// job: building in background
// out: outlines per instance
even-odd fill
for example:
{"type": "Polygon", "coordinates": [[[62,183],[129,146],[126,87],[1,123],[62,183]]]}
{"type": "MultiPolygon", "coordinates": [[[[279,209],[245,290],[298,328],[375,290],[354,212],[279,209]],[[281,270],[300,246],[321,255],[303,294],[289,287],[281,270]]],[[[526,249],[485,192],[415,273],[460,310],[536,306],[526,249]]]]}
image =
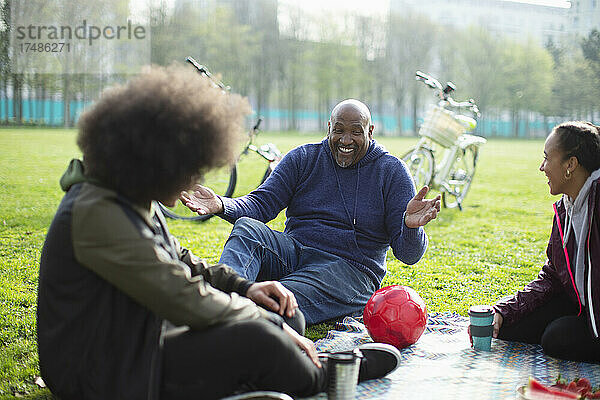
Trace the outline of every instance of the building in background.
{"type": "Polygon", "coordinates": [[[532,39],[542,46],[550,41],[557,43],[571,35],[583,37],[587,36],[591,30],[600,28],[600,0],[573,0],[570,8],[566,8],[532,4],[501,0],[390,0],[390,12],[403,14],[407,12],[423,14],[436,23],[457,28],[464,28],[474,25],[482,27],[499,36],[504,36],[519,42],[523,42],[532,39]]]}
{"type": "Polygon", "coordinates": [[[434,22],[446,26],[450,26],[463,29],[472,26],[479,26],[498,36],[503,36],[521,42],[532,39],[542,45],[549,41],[558,42],[560,38],[568,34],[568,13],[569,9],[563,8],[512,2],[499,0],[430,0],[426,2],[418,0],[390,0],[390,12],[403,14],[408,11],[412,13],[420,13],[428,17],[434,22]]]}
{"type": "Polygon", "coordinates": [[[263,24],[267,21],[275,25],[277,24],[277,6],[278,0],[175,0],[174,6],[175,12],[183,12],[187,9],[203,10],[204,9],[213,9],[219,7],[229,7],[232,11],[239,23],[255,27],[263,24]]]}
{"type": "Polygon", "coordinates": [[[572,0],[568,15],[569,18],[568,23],[571,31],[581,36],[587,36],[592,29],[600,29],[600,0],[572,0]]]}

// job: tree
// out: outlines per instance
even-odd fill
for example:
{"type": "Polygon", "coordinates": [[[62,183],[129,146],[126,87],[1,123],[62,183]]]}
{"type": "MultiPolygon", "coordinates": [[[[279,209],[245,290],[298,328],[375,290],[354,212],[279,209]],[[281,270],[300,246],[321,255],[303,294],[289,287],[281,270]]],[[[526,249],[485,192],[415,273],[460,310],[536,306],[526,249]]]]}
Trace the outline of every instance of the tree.
{"type": "Polygon", "coordinates": [[[0,98],[3,102],[4,106],[4,110],[0,110],[0,114],[4,114],[4,122],[8,123],[9,108],[8,103],[8,82],[10,78],[9,38],[10,32],[10,0],[4,0],[0,5],[0,18],[1,16],[0,25],[0,79],[1,83],[0,90],[2,94],[0,98]]]}
{"type": "Polygon", "coordinates": [[[502,60],[504,44],[502,40],[491,36],[487,30],[471,26],[469,29],[450,35],[454,40],[449,41],[444,57],[446,61],[441,63],[447,65],[448,76],[457,86],[457,93],[455,97],[459,100],[465,100],[472,97],[480,109],[482,117],[479,124],[479,132],[485,135],[484,126],[485,116],[491,114],[491,108],[500,105],[502,97],[502,88],[505,79],[501,63],[493,60],[502,60]]]}
{"type": "Polygon", "coordinates": [[[590,101],[592,118],[595,116],[593,111],[597,111],[600,107],[600,30],[595,29],[590,32],[587,38],[584,38],[581,43],[581,48],[585,59],[590,70],[593,74],[593,80],[591,86],[596,87],[595,95],[590,101]]]}
{"type": "Polygon", "coordinates": [[[354,42],[356,42],[358,47],[361,67],[361,78],[358,80],[360,92],[360,98],[365,100],[370,105],[377,131],[380,134],[385,134],[385,126],[383,117],[385,113],[388,100],[389,85],[387,81],[388,75],[388,70],[385,58],[385,42],[387,26],[386,21],[380,21],[378,16],[357,16],[354,16],[354,24],[356,25],[354,42]],[[378,116],[381,116],[381,121],[377,120],[378,116]]]}
{"type": "MultiPolygon", "coordinates": [[[[278,51],[279,35],[279,30],[277,22],[277,0],[251,0],[260,5],[261,12],[255,15],[256,19],[253,24],[250,24],[251,30],[257,39],[257,46],[254,50],[249,59],[251,79],[250,85],[255,96],[256,100],[256,110],[259,115],[263,114],[269,106],[269,101],[275,82],[277,75],[277,61],[279,57],[278,51]]],[[[268,128],[269,120],[264,124],[268,128]]]]}
{"type": "Polygon", "coordinates": [[[511,110],[513,118],[513,130],[515,136],[519,136],[521,131],[521,120],[525,115],[524,134],[529,135],[529,112],[544,112],[550,100],[551,89],[553,82],[553,75],[552,71],[553,63],[551,55],[544,49],[530,41],[526,44],[506,43],[503,56],[499,61],[504,68],[504,83],[503,88],[504,104],[511,110]]]}
{"type": "Polygon", "coordinates": [[[412,99],[411,106],[413,123],[412,130],[415,135],[417,131],[417,111],[419,100],[419,87],[414,77],[415,72],[420,69],[428,69],[432,58],[436,29],[435,25],[427,18],[417,14],[406,14],[402,15],[391,13],[389,19],[386,52],[387,68],[396,110],[398,110],[399,131],[402,132],[401,120],[403,113],[402,111],[408,94],[410,94],[412,99]]]}
{"type": "Polygon", "coordinates": [[[560,64],[554,69],[555,81],[552,91],[552,100],[549,113],[567,119],[575,119],[586,118],[590,110],[590,106],[594,104],[596,90],[597,86],[589,83],[594,81],[594,72],[584,58],[581,49],[578,48],[564,49],[567,56],[562,59],[560,64]]]}

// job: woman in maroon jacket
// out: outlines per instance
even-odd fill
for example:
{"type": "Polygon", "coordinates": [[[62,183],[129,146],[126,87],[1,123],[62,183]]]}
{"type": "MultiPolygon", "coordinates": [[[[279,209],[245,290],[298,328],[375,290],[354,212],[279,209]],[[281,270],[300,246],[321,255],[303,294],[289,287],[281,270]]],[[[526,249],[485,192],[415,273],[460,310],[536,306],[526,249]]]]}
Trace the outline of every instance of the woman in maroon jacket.
{"type": "Polygon", "coordinates": [[[579,361],[600,362],[600,150],[600,127],[588,122],[572,121],[560,124],[554,128],[545,143],[543,160],[540,169],[547,176],[550,194],[563,196],[554,205],[555,216],[549,243],[546,251],[548,259],[537,278],[514,295],[500,300],[495,306],[494,335],[500,339],[541,344],[546,354],[559,358],[579,361]]]}

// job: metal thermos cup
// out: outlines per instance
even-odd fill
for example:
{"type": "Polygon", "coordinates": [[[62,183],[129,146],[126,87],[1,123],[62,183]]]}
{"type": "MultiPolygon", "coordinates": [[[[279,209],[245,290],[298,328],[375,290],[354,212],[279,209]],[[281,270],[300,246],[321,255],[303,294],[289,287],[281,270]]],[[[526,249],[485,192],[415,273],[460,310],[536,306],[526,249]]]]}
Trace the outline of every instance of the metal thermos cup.
{"type": "Polygon", "coordinates": [[[363,356],[359,349],[352,351],[342,352],[330,354],[328,358],[328,400],[354,400],[359,373],[360,363],[363,356]]]}

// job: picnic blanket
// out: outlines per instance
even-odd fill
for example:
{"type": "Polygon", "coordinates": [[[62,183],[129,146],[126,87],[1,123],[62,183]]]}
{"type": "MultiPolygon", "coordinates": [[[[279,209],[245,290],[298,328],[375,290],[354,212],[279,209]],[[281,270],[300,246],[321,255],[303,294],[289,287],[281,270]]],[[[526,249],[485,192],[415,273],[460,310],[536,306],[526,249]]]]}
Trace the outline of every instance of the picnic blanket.
{"type": "MultiPolygon", "coordinates": [[[[491,352],[477,351],[471,348],[467,332],[468,319],[455,313],[430,313],[425,331],[417,343],[401,351],[401,364],[396,371],[384,378],[361,383],[357,388],[356,399],[516,399],[516,387],[527,383],[529,377],[533,376],[545,383],[553,383],[559,374],[569,380],[578,377],[586,377],[595,385],[600,385],[600,365],[561,360],[546,356],[539,345],[493,340],[491,352]]],[[[335,330],[329,331],[326,337],[316,342],[317,351],[342,351],[352,349],[363,343],[371,341],[365,327],[359,319],[346,317],[342,322],[338,323],[335,330]]],[[[326,399],[327,395],[323,393],[310,399],[326,399]]]]}

